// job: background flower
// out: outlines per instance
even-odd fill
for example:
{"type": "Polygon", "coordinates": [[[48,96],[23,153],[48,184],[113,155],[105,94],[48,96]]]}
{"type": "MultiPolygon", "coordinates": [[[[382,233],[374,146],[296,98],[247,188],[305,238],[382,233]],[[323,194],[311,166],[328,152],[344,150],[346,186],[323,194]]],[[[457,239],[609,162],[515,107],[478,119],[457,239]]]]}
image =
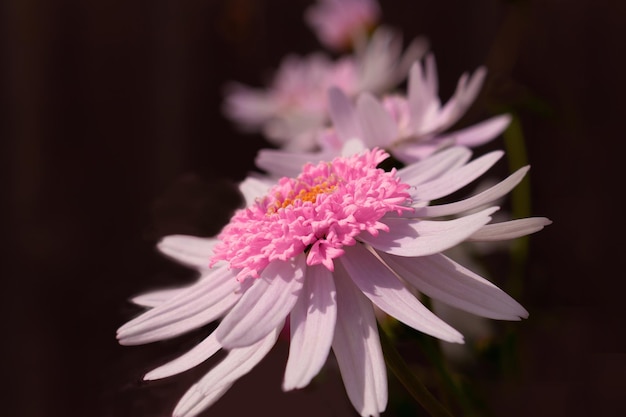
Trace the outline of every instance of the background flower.
{"type": "Polygon", "coordinates": [[[427,51],[427,41],[422,38],[417,38],[402,52],[402,34],[389,28],[382,27],[375,31],[365,45],[353,54],[342,57],[335,61],[320,52],[305,57],[289,56],[284,59],[266,88],[251,88],[238,83],[231,83],[226,90],[224,109],[226,115],[246,130],[262,130],[269,140],[275,144],[290,150],[311,150],[317,147],[315,140],[318,130],[326,125],[328,121],[327,91],[332,86],[340,88],[351,97],[363,91],[379,94],[391,88],[403,80],[412,61],[419,58],[427,51]]]}

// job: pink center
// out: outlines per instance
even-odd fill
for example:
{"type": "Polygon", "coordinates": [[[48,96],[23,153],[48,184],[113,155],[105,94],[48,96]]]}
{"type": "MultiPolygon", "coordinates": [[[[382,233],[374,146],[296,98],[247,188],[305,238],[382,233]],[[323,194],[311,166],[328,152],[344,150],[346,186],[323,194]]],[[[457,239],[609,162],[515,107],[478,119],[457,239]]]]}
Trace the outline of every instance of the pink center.
{"type": "Polygon", "coordinates": [[[242,280],[250,276],[255,277],[273,260],[287,260],[306,251],[308,265],[322,264],[333,271],[333,259],[343,255],[343,246],[356,244],[355,237],[364,231],[376,236],[380,230],[388,231],[388,226],[379,221],[387,212],[408,210],[409,195],[406,191],[409,187],[396,176],[396,171],[387,172],[375,167],[390,155],[379,149],[374,149],[349,157],[337,157],[331,162],[305,165],[301,174],[296,178],[282,178],[270,191],[266,197],[259,199],[250,207],[237,211],[231,220],[218,237],[221,241],[215,248],[212,263],[222,260],[229,261],[231,268],[241,269],[237,278],[242,280]]]}

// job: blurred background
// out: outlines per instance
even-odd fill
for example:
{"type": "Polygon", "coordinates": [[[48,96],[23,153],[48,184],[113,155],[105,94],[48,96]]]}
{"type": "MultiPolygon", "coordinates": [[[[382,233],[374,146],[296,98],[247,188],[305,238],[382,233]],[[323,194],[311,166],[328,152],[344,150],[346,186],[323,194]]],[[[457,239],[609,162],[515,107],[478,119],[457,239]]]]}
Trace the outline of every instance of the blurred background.
{"type": "MultiPolygon", "coordinates": [[[[149,1],[5,0],[0,7],[0,130],[5,215],[2,286],[2,415],[30,417],[168,417],[183,392],[215,363],[215,359],[184,374],[161,381],[141,382],[143,373],[189,349],[202,338],[202,332],[148,346],[122,347],[115,340],[115,329],[142,311],[127,301],[133,295],[163,286],[191,282],[195,274],[161,257],[153,247],[160,237],[174,232],[206,236],[215,234],[240,202],[233,186],[252,170],[255,151],[268,145],[260,135],[240,133],[221,113],[224,83],[232,80],[259,87],[287,53],[305,54],[322,48],[302,19],[307,0],[159,0],[149,1]]],[[[626,3],[615,1],[393,0],[382,3],[382,22],[403,32],[406,42],[421,34],[429,39],[437,60],[442,99],[450,97],[460,74],[486,64],[491,74],[483,95],[467,118],[493,108],[513,109],[520,118],[529,164],[533,215],[550,217],[555,223],[530,239],[529,256],[516,297],[530,312],[530,319],[514,324],[515,365],[504,373],[494,368],[495,359],[484,353],[471,375],[486,416],[625,416],[626,339],[624,335],[623,198],[624,119],[626,31],[626,3]]],[[[287,343],[279,343],[269,356],[203,416],[230,416],[252,412],[260,416],[354,416],[336,372],[330,371],[304,391],[282,394],[280,385],[287,353],[287,343]]],[[[396,394],[384,416],[420,415],[420,408],[405,408],[400,404],[407,395],[391,376],[389,385],[396,394]]],[[[504,148],[501,137],[489,146],[504,148]]]]}

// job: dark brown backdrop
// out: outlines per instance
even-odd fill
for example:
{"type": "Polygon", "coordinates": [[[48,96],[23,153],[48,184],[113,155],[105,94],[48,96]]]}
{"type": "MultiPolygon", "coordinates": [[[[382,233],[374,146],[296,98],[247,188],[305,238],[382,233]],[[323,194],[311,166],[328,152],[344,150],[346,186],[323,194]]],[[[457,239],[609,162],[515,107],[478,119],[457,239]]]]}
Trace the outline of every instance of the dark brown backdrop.
{"type": "MultiPolygon", "coordinates": [[[[289,52],[306,53],[319,47],[300,17],[309,0],[76,1],[5,0],[0,7],[1,144],[3,157],[6,260],[2,281],[3,415],[31,417],[167,417],[180,396],[208,367],[148,385],[137,382],[144,372],[194,345],[199,335],[143,347],[119,347],[114,329],[139,312],[125,301],[130,296],[155,287],[191,279],[193,274],[159,257],[152,248],[159,236],[170,233],[214,234],[238,201],[230,188],[252,168],[255,151],[265,144],[260,136],[239,134],[220,113],[221,87],[230,79],[260,86],[263,74],[289,52]]],[[[549,216],[556,222],[533,239],[522,301],[532,315],[520,325],[523,371],[519,382],[493,387],[492,400],[497,416],[624,415],[625,339],[623,333],[623,172],[625,13],[624,3],[615,1],[396,0],[383,3],[384,22],[402,30],[408,39],[421,34],[429,37],[439,65],[442,95],[448,98],[460,73],[487,62],[493,75],[491,97],[520,109],[532,170],[533,214],[549,216]],[[539,98],[547,107],[531,103],[530,97],[539,98]]],[[[332,379],[314,389],[282,395],[279,388],[287,347],[281,346],[205,415],[228,416],[249,412],[265,416],[352,416],[340,382],[332,379]]]]}

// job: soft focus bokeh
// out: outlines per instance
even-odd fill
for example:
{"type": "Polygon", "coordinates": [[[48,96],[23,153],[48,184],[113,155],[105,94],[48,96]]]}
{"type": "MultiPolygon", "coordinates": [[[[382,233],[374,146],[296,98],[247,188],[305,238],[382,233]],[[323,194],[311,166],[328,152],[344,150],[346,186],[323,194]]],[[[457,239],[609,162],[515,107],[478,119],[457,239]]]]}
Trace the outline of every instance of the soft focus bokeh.
{"type": "MultiPolygon", "coordinates": [[[[194,273],[161,257],[153,246],[165,234],[182,233],[206,236],[216,234],[240,201],[233,185],[253,169],[255,151],[268,145],[260,135],[239,132],[222,114],[222,87],[231,80],[259,87],[287,53],[309,53],[322,48],[302,19],[308,0],[77,1],[5,0],[0,7],[0,131],[5,216],[2,285],[2,415],[28,417],[168,417],[180,397],[221,355],[184,374],[161,381],[141,382],[143,373],[191,348],[203,335],[197,332],[166,342],[134,347],[118,346],[114,330],[141,311],[127,301],[132,296],[150,289],[192,281],[194,273]]],[[[528,261],[515,273],[491,276],[529,310],[530,318],[520,323],[495,323],[497,341],[479,352],[474,363],[461,368],[485,416],[626,416],[623,394],[626,389],[626,339],[624,335],[623,208],[624,127],[626,4],[618,1],[505,0],[396,0],[382,3],[382,22],[402,31],[407,41],[421,34],[429,38],[438,62],[441,98],[450,97],[459,75],[485,64],[491,72],[482,97],[463,120],[474,123],[487,112],[514,111],[519,117],[530,165],[531,215],[550,217],[555,223],[529,239],[528,261]]],[[[332,366],[307,389],[283,395],[280,389],[288,345],[281,341],[268,357],[203,416],[234,416],[251,412],[258,416],[354,416],[337,372],[332,366]]],[[[384,417],[420,415],[421,410],[390,374],[390,403],[384,417]]],[[[404,358],[428,369],[424,356],[415,346],[399,346],[404,358]]],[[[495,271],[508,271],[508,257],[493,257],[495,271]]],[[[501,137],[477,152],[505,147],[501,137]]],[[[502,161],[498,173],[501,179],[510,170],[502,161]]]]}

